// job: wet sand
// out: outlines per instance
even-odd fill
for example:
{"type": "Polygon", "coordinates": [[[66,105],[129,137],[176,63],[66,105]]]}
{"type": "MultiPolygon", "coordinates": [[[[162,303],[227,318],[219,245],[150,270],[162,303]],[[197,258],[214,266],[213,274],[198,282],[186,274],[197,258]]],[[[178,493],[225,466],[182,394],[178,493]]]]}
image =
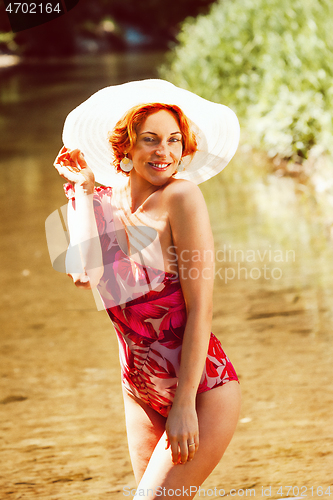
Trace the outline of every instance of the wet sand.
{"type": "MultiPolygon", "coordinates": [[[[51,93],[35,95],[33,84],[25,89],[25,99],[6,103],[0,128],[2,133],[1,188],[1,278],[2,282],[0,356],[0,390],[1,446],[0,499],[99,500],[124,498],[123,488],[135,487],[127,448],[120,383],[117,340],[107,315],[97,310],[91,293],[77,290],[68,278],[52,269],[45,240],[44,223],[48,215],[65,203],[61,181],[50,166],[61,144],[59,131],[65,115],[89,88],[81,89],[77,96],[74,83],[71,92],[57,88],[51,93]],[[39,106],[48,111],[48,126],[44,125],[39,106]]],[[[327,487],[333,494],[332,469],[333,424],[332,419],[333,390],[332,385],[333,284],[330,263],[309,239],[297,248],[295,261],[278,264],[283,273],[281,279],[245,278],[245,272],[228,282],[217,276],[214,303],[213,331],[220,339],[240,378],[243,397],[241,416],[235,436],[222,461],[202,487],[210,498],[219,498],[218,490],[236,489],[236,496],[251,496],[262,497],[262,486],[269,498],[306,495],[310,498],[328,498],[327,487]],[[217,494],[207,491],[217,487],[217,494]]],[[[245,226],[257,223],[248,230],[258,235],[264,226],[255,214],[249,219],[224,181],[210,183],[202,187],[209,206],[217,249],[230,242],[239,249],[249,247],[244,238],[237,240],[238,220],[245,226]],[[208,199],[210,190],[215,195],[208,199]]],[[[272,240],[262,234],[262,247],[267,249],[272,240]]],[[[227,265],[237,273],[238,262],[231,261],[227,265]]],[[[142,77],[156,74],[146,69],[142,77]]]]}

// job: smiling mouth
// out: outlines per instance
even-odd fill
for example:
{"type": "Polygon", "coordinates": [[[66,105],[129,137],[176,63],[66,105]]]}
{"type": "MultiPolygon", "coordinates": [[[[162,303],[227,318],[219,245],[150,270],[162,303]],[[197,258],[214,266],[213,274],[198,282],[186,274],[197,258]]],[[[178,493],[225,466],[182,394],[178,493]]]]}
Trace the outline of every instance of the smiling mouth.
{"type": "Polygon", "coordinates": [[[165,170],[169,167],[170,163],[166,163],[152,162],[148,162],[149,165],[153,168],[157,170],[165,170]]]}

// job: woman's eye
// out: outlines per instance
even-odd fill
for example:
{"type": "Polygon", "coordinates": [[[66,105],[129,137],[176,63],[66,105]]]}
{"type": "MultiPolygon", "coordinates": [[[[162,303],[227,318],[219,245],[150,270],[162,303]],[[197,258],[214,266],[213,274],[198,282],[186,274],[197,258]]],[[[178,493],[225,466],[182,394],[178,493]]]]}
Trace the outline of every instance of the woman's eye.
{"type": "MultiPolygon", "coordinates": [[[[156,142],[157,142],[157,140],[156,138],[147,136],[148,137],[144,137],[143,140],[146,143],[152,144],[156,142]]],[[[167,141],[170,143],[176,143],[181,141],[181,139],[177,137],[172,137],[167,141]]]]}

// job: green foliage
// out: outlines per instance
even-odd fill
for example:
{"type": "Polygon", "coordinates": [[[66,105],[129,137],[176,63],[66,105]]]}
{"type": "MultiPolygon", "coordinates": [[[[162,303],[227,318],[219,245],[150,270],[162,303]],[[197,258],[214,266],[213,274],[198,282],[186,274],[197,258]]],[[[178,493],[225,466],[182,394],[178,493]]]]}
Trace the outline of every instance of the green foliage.
{"type": "Polygon", "coordinates": [[[186,20],[178,37],[178,44],[169,55],[168,64],[161,69],[161,76],[208,99],[227,104],[237,112],[245,132],[246,139],[256,147],[264,148],[269,154],[300,161],[310,154],[317,155],[327,151],[333,156],[332,123],[333,103],[333,0],[221,0],[213,5],[208,15],[186,20]]]}

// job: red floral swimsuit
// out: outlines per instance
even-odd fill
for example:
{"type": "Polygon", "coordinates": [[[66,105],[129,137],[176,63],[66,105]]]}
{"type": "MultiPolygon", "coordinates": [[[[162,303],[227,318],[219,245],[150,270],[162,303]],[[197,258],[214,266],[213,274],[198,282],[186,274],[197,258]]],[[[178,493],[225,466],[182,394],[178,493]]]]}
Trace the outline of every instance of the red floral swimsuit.
{"type": "MultiPolygon", "coordinates": [[[[105,271],[98,286],[98,290],[106,310],[115,328],[119,343],[122,380],[126,390],[146,403],[161,414],[167,416],[172,404],[177,386],[183,336],[187,319],[186,308],[179,279],[176,275],[138,263],[122,251],[117,238],[117,229],[114,222],[112,202],[112,188],[99,187],[95,189],[94,202],[95,215],[101,243],[105,271]]],[[[219,340],[211,333],[206,361],[198,389],[199,394],[233,380],[238,380],[235,370],[222,348],[219,340]]],[[[68,198],[75,197],[70,185],[66,184],[65,189],[68,198]]]]}

